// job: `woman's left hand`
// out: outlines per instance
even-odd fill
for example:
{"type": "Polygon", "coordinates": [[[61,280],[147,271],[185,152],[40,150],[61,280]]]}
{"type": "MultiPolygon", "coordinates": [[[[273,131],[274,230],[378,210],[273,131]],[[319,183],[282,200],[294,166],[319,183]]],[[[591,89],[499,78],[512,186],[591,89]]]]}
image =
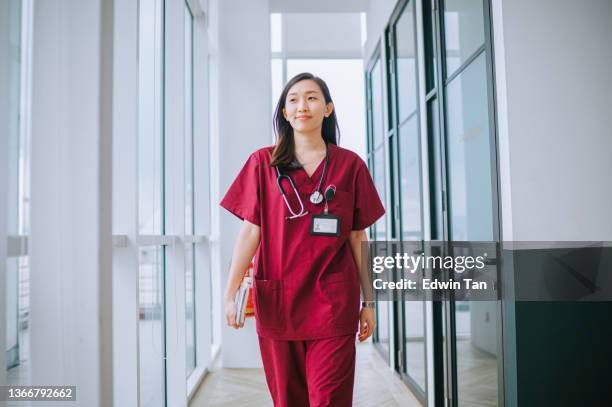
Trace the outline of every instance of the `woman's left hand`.
{"type": "Polygon", "coordinates": [[[363,307],[360,312],[360,325],[359,334],[358,338],[361,343],[370,337],[374,331],[375,325],[375,313],[373,308],[363,307]]]}

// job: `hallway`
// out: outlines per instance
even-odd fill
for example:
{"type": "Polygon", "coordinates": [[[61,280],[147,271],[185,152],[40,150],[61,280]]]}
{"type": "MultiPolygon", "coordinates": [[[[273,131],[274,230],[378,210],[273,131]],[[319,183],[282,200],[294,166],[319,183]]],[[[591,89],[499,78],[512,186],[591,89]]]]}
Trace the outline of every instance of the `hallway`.
{"type": "MultiPolygon", "coordinates": [[[[222,369],[217,362],[204,380],[190,403],[190,407],[232,407],[240,405],[246,407],[256,407],[273,406],[267,387],[264,374],[262,369],[222,369]]],[[[363,343],[356,343],[357,354],[354,393],[354,407],[417,407],[421,405],[401,381],[389,368],[373,347],[370,340],[363,343]]]]}
{"type": "MultiPolygon", "coordinates": [[[[611,405],[612,315],[612,136],[610,121],[612,114],[612,0],[306,0],[1,0],[0,5],[0,392],[36,386],[75,386],[77,407],[136,407],[271,406],[254,319],[237,331],[226,324],[224,294],[237,238],[245,220],[256,224],[265,214],[281,244],[297,242],[296,257],[283,250],[266,257],[278,260],[269,278],[256,273],[256,282],[268,288],[272,303],[303,265],[316,269],[303,273],[304,285],[292,280],[283,298],[292,323],[277,329],[280,335],[304,336],[291,330],[308,326],[307,335],[331,337],[354,327],[333,313],[350,308],[339,300],[353,297],[354,309],[377,321],[368,343],[358,344],[354,406],[492,407],[586,405],[611,405]],[[290,130],[281,108],[297,111],[294,122],[312,120],[280,96],[289,80],[306,71],[326,81],[303,95],[302,111],[315,96],[328,87],[327,132],[337,118],[338,130],[328,140],[340,155],[327,155],[318,187],[333,192],[329,206],[315,190],[302,190],[308,211],[297,216],[278,187],[274,166],[266,166],[252,153],[277,144],[279,128],[290,130]],[[373,290],[373,299],[358,306],[368,285],[357,277],[359,263],[349,256],[363,230],[382,269],[371,274],[391,283],[410,273],[421,281],[435,277],[489,286],[489,298],[446,286],[435,297],[414,295],[412,288],[373,290]],[[475,270],[462,263],[382,267],[387,260],[482,256],[482,267],[475,270]],[[250,217],[234,216],[219,204],[244,168],[249,177],[232,199],[239,210],[251,203],[250,217]],[[317,262],[315,254],[344,255],[343,262],[317,262]],[[314,235],[320,247],[301,245],[314,235]],[[325,283],[308,292],[310,280],[325,283]]],[[[260,312],[260,324],[276,325],[275,314],[260,312]]]]}

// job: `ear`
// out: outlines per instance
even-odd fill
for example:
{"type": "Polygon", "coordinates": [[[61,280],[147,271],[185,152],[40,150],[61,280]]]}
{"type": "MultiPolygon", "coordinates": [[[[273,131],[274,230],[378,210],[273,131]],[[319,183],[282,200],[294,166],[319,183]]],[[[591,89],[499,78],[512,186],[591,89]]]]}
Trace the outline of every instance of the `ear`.
{"type": "Polygon", "coordinates": [[[282,108],[282,112],[283,116],[285,119],[286,121],[287,119],[287,114],[285,108],[282,108]]]}
{"type": "Polygon", "coordinates": [[[326,104],[325,113],[324,113],[326,118],[330,116],[334,109],[334,106],[332,102],[330,102],[326,104]]]}

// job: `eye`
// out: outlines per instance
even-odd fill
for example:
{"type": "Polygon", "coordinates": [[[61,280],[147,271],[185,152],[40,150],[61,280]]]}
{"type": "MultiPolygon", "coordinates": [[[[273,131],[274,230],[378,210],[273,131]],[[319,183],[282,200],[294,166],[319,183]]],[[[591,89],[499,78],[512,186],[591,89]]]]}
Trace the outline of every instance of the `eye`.
{"type": "Polygon", "coordinates": [[[288,99],[290,100],[288,101],[292,103],[295,102],[295,98],[291,98],[292,99],[288,99]]]}
{"type": "Polygon", "coordinates": [[[316,97],[312,96],[311,96],[307,99],[312,100],[316,100],[316,97]]]}

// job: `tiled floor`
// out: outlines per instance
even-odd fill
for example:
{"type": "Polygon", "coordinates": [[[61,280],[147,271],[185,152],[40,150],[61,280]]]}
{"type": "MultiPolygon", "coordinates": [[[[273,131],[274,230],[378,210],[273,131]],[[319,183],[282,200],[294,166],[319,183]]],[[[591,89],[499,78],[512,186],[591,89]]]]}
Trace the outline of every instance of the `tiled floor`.
{"type": "MultiPolygon", "coordinates": [[[[272,402],[268,392],[263,369],[224,369],[216,367],[208,374],[192,400],[191,407],[209,407],[251,406],[255,407],[272,406],[272,402]]],[[[371,342],[357,344],[356,376],[354,391],[354,406],[363,407],[375,406],[379,407],[410,406],[420,406],[418,401],[401,381],[389,368],[374,349],[371,342]]]]}

